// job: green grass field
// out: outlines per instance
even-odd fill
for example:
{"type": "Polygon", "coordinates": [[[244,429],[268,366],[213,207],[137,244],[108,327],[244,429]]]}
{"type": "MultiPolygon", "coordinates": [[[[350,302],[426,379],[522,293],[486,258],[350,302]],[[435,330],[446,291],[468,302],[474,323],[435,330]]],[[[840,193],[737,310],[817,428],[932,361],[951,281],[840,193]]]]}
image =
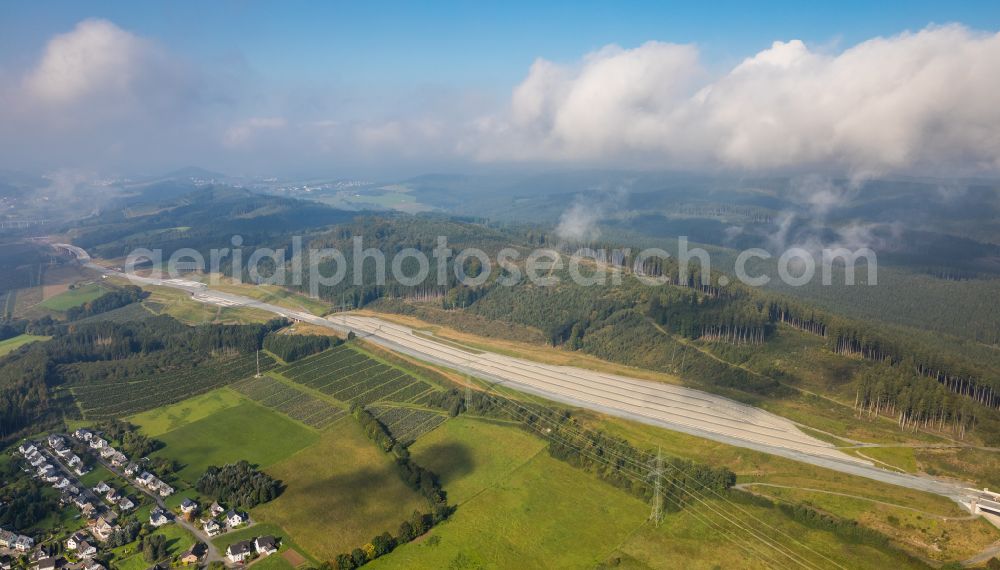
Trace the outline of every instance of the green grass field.
{"type": "Polygon", "coordinates": [[[462,504],[484,490],[501,483],[512,472],[545,448],[545,442],[515,427],[497,425],[489,422],[460,417],[448,421],[416,442],[410,449],[416,462],[438,474],[452,504],[462,504]]]}
{"type": "Polygon", "coordinates": [[[359,547],[383,531],[395,532],[401,522],[408,519],[414,510],[428,511],[427,501],[403,484],[389,455],[381,452],[362,432],[354,420],[344,420],[324,432],[319,442],[268,468],[268,473],[284,482],[286,489],[278,499],[254,509],[250,515],[258,521],[275,524],[291,533],[307,553],[321,560],[333,560],[337,554],[359,547]]]}
{"type": "Polygon", "coordinates": [[[23,334],[1,341],[0,342],[0,358],[22,346],[37,341],[42,341],[47,340],[52,337],[23,334]]]}
{"type": "Polygon", "coordinates": [[[105,293],[107,289],[99,284],[91,283],[62,293],[46,300],[40,303],[40,306],[50,310],[62,312],[68,309],[96,299],[105,293]]]}
{"type": "Polygon", "coordinates": [[[154,437],[202,419],[222,410],[241,404],[246,400],[228,388],[221,388],[171,405],[147,411],[131,417],[129,421],[139,426],[146,435],[154,437]]]}
{"type": "Polygon", "coordinates": [[[192,486],[210,465],[221,465],[244,459],[265,468],[318,441],[318,436],[316,432],[264,407],[249,401],[245,401],[238,405],[223,409],[203,418],[157,436],[166,446],[153,455],[167,455],[185,466],[177,475],[192,486]]]}
{"type": "MultiPolygon", "coordinates": [[[[389,568],[592,568],[606,557],[647,519],[648,505],[583,472],[540,453],[497,484],[464,503],[448,521],[432,529],[428,537],[401,547],[392,553],[371,563],[372,569],[389,568]]],[[[490,449],[493,442],[483,441],[480,445],[490,449]]]]}
{"type": "MultiPolygon", "coordinates": [[[[175,524],[169,524],[155,530],[152,535],[161,535],[165,537],[168,551],[171,557],[179,554],[191,548],[195,543],[195,538],[183,528],[175,524]]],[[[151,563],[145,560],[141,552],[136,550],[138,543],[136,542],[113,550],[115,557],[111,565],[117,570],[144,570],[150,567],[151,563]]]]}

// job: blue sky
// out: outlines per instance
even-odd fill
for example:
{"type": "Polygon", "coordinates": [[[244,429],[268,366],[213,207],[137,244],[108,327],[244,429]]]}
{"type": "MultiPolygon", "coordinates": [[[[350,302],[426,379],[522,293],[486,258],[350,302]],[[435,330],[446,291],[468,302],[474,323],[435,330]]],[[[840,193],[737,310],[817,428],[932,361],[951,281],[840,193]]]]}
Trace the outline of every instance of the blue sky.
{"type": "Polygon", "coordinates": [[[610,43],[632,48],[650,40],[698,44],[710,65],[730,65],[778,40],[801,39],[813,45],[844,46],[876,36],[921,29],[929,24],[959,22],[978,29],[1000,29],[1000,10],[996,2],[887,1],[791,2],[528,2],[249,2],[224,0],[211,2],[5,2],[0,20],[0,58],[22,64],[35,58],[50,36],[71,29],[78,21],[90,17],[107,18],[123,28],[157,40],[188,57],[227,60],[243,57],[254,70],[271,79],[293,81],[361,82],[388,87],[417,84],[475,86],[506,91],[523,78],[526,69],[536,57],[568,62],[610,43]]]}
{"type": "Polygon", "coordinates": [[[974,97],[997,89],[988,76],[998,68],[1000,9],[996,2],[518,2],[15,2],[1,1],[0,16],[0,167],[19,167],[157,168],[197,163],[222,169],[333,170],[363,164],[374,170],[390,164],[409,172],[492,162],[674,166],[684,168],[807,168],[832,163],[849,170],[906,170],[947,149],[947,162],[960,170],[1000,168],[1000,144],[973,126],[992,123],[991,105],[974,97]],[[952,128],[974,133],[957,145],[952,128]],[[895,90],[899,89],[914,99],[900,103],[895,90]],[[942,129],[953,115],[965,122],[942,129]],[[828,103],[826,109],[807,108],[818,100],[828,103]],[[761,64],[740,72],[751,59],[761,64]]]}

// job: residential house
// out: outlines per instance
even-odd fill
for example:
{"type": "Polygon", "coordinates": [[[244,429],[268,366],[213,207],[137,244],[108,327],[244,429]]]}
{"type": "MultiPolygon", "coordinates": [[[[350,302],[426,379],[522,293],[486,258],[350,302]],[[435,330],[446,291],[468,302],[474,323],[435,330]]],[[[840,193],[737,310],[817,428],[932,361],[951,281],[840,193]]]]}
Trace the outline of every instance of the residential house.
{"type": "Polygon", "coordinates": [[[126,455],[120,452],[117,452],[112,455],[110,459],[113,466],[118,467],[122,467],[128,463],[128,459],[126,455]]]}
{"type": "Polygon", "coordinates": [[[234,563],[242,562],[253,555],[255,551],[252,541],[247,540],[234,543],[229,546],[226,551],[226,555],[229,560],[234,563]]]}
{"type": "Polygon", "coordinates": [[[82,477],[91,471],[91,469],[85,465],[81,464],[73,468],[73,472],[77,475],[82,477]]]}
{"type": "Polygon", "coordinates": [[[74,438],[78,440],[83,441],[89,442],[93,438],[94,434],[90,430],[81,428],[76,430],[73,434],[74,438]]]}
{"type": "Polygon", "coordinates": [[[149,520],[151,525],[155,527],[159,527],[171,522],[170,515],[165,511],[159,508],[155,508],[150,514],[149,520]]]}
{"type": "Polygon", "coordinates": [[[133,509],[136,505],[130,498],[126,497],[122,497],[118,503],[119,508],[123,511],[127,511],[133,509]]]}
{"type": "Polygon", "coordinates": [[[29,442],[24,442],[19,446],[18,450],[22,455],[27,456],[33,452],[37,452],[37,448],[33,443],[29,442]]]}
{"type": "Polygon", "coordinates": [[[16,540],[12,546],[14,550],[21,552],[28,552],[33,548],[35,543],[33,538],[23,535],[19,535],[16,540]]]}
{"type": "Polygon", "coordinates": [[[65,545],[68,550],[77,550],[78,546],[82,543],[86,541],[87,535],[81,531],[77,531],[79,532],[74,533],[71,537],[67,539],[65,545]]]}
{"type": "Polygon", "coordinates": [[[124,470],[125,475],[130,477],[135,475],[139,470],[139,465],[134,462],[130,462],[124,470]]]}
{"type": "Polygon", "coordinates": [[[17,534],[0,528],[0,548],[11,548],[17,539],[17,534]]]}
{"type": "Polygon", "coordinates": [[[55,489],[64,489],[70,486],[70,481],[65,478],[61,478],[56,481],[53,486],[55,489]]]}
{"type": "Polygon", "coordinates": [[[56,434],[48,435],[48,445],[54,448],[58,445],[65,445],[64,439],[60,436],[56,434]]]}
{"type": "Polygon", "coordinates": [[[257,553],[261,555],[266,556],[274,553],[278,551],[276,540],[273,536],[265,536],[257,537],[254,542],[254,546],[257,553]]]}
{"type": "Polygon", "coordinates": [[[240,525],[245,522],[245,517],[241,514],[235,511],[236,510],[232,510],[227,513],[226,518],[226,523],[230,528],[235,527],[240,525]]]}
{"type": "Polygon", "coordinates": [[[89,561],[82,570],[107,570],[103,565],[98,562],[93,561],[89,561]]]}
{"type": "Polygon", "coordinates": [[[97,554],[97,548],[85,541],[78,544],[78,548],[77,551],[79,556],[85,558],[91,558],[97,554]]]}
{"type": "Polygon", "coordinates": [[[90,446],[92,449],[101,450],[108,447],[108,442],[102,438],[98,437],[95,437],[90,440],[90,446]]]}
{"type": "Polygon", "coordinates": [[[103,542],[109,539],[116,529],[116,526],[112,525],[106,516],[100,516],[93,526],[92,533],[99,541],[103,542]]]}
{"type": "Polygon", "coordinates": [[[165,483],[161,482],[158,486],[158,491],[161,497],[166,497],[171,495],[176,491],[172,487],[165,483]]]}
{"type": "Polygon", "coordinates": [[[106,459],[110,458],[119,452],[112,447],[108,446],[101,449],[99,453],[102,458],[106,459]]]}
{"type": "Polygon", "coordinates": [[[202,521],[202,527],[205,533],[210,537],[217,536],[221,532],[221,528],[218,522],[213,519],[206,519],[202,521]]]}
{"type": "Polygon", "coordinates": [[[97,494],[102,495],[108,492],[111,488],[107,483],[103,481],[99,481],[99,483],[94,487],[93,491],[97,494]]]}
{"type": "Polygon", "coordinates": [[[58,564],[58,560],[54,557],[46,557],[38,560],[33,567],[37,570],[56,570],[58,564]]]}
{"type": "Polygon", "coordinates": [[[67,461],[67,465],[70,467],[74,467],[81,464],[82,462],[81,458],[75,454],[71,454],[67,461]]]}
{"type": "Polygon", "coordinates": [[[212,517],[216,517],[226,511],[217,501],[213,502],[209,509],[209,512],[212,517]]]}
{"type": "Polygon", "coordinates": [[[185,498],[180,505],[180,509],[182,513],[189,514],[193,513],[198,509],[198,504],[194,501],[190,500],[189,498],[185,498]]]}
{"type": "Polygon", "coordinates": [[[12,570],[12,560],[9,556],[3,555],[5,556],[0,556],[0,570],[12,570]]]}
{"type": "Polygon", "coordinates": [[[109,502],[114,503],[118,501],[121,497],[116,489],[111,488],[105,495],[105,499],[109,502]]]}
{"type": "Polygon", "coordinates": [[[63,447],[56,450],[57,455],[65,459],[67,459],[74,454],[73,453],[72,449],[68,447],[63,447]]]}

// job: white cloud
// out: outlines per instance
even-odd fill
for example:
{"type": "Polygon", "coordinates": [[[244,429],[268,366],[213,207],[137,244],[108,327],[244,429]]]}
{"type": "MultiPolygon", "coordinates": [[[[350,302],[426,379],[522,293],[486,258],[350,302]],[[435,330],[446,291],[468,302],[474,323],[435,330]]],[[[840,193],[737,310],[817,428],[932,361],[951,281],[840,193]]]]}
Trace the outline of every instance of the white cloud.
{"type": "Polygon", "coordinates": [[[99,117],[142,110],[160,112],[191,95],[194,85],[187,69],[155,44],[120,28],[107,20],[89,19],[81,22],[71,31],[55,36],[49,41],[37,66],[26,75],[24,82],[24,95],[28,102],[44,107],[49,111],[84,104],[89,110],[100,109],[99,117]]]}
{"type": "Polygon", "coordinates": [[[229,147],[237,147],[245,145],[253,141],[254,138],[263,132],[271,132],[285,128],[288,124],[287,120],[282,117],[251,117],[251,118],[241,121],[229,128],[224,135],[224,144],[229,147]]]}
{"type": "Polygon", "coordinates": [[[476,133],[462,144],[481,160],[518,159],[621,162],[681,166],[718,166],[753,169],[835,166],[862,177],[888,171],[947,167],[961,170],[1000,169],[1000,105],[994,104],[1000,88],[1000,34],[979,34],[957,24],[867,41],[834,55],[812,50],[801,41],[777,42],[714,79],[705,78],[695,47],[651,42],[630,50],[611,46],[585,56],[578,65],[561,65],[539,59],[514,91],[508,114],[480,119],[476,133]]]}

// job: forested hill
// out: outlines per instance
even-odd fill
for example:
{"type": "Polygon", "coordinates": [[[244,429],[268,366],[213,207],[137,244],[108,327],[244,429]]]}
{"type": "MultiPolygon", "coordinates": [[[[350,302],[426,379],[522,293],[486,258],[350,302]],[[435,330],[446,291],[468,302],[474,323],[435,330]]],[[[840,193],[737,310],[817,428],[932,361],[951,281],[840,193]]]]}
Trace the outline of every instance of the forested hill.
{"type": "Polygon", "coordinates": [[[75,244],[85,248],[93,255],[106,258],[122,257],[135,248],[161,248],[167,253],[183,248],[192,248],[200,251],[213,247],[231,247],[231,236],[240,235],[247,246],[281,243],[287,236],[347,222],[359,213],[339,210],[318,203],[253,193],[247,190],[225,186],[214,186],[199,189],[174,199],[149,207],[148,213],[138,214],[127,209],[109,211],[67,228],[75,244]]]}
{"type": "MultiPolygon", "coordinates": [[[[75,229],[77,243],[102,256],[119,257],[134,247],[163,247],[166,253],[184,246],[207,252],[210,247],[229,247],[234,232],[244,236],[244,249],[271,247],[285,250],[286,259],[291,259],[291,235],[303,235],[305,247],[336,247],[346,254],[345,279],[333,286],[317,285],[318,295],[334,305],[362,306],[393,299],[392,310],[407,310],[407,304],[426,305],[537,329],[549,343],[570,350],[581,350],[608,359],[673,373],[695,384],[752,398],[780,395],[786,388],[780,374],[754,372],[707,354],[691,341],[737,346],[770,344],[778,327],[789,326],[822,339],[829,351],[890,366],[895,372],[866,392],[901,418],[914,417],[963,430],[971,423],[990,421],[1000,404],[1000,354],[993,347],[945,336],[934,336],[915,329],[847,318],[780,294],[737,285],[718,287],[718,272],[710,275],[710,285],[701,285],[697,266],[682,282],[676,262],[651,260],[638,267],[630,254],[606,260],[628,274],[622,286],[575,286],[563,270],[560,287],[537,287],[525,282],[513,288],[496,285],[505,271],[495,266],[483,285],[469,288],[458,284],[450,261],[445,285],[435,284],[436,271],[418,285],[403,285],[390,278],[383,284],[374,283],[374,263],[363,265],[362,285],[354,285],[351,238],[363,236],[365,247],[377,248],[389,255],[412,246],[431,257],[439,236],[447,236],[451,248],[478,247],[494,258],[501,248],[514,247],[525,256],[531,248],[555,245],[545,227],[501,226],[434,215],[377,215],[341,212],[318,204],[254,194],[244,190],[220,187],[204,189],[163,205],[152,214],[136,217],[110,212],[75,229]],[[633,273],[669,277],[670,284],[656,288],[640,285],[633,273]],[[924,395],[910,406],[915,394],[924,395]]],[[[481,269],[474,259],[467,262],[466,273],[475,277],[481,269]]],[[[629,247],[628,242],[589,245],[606,249],[629,247]]],[[[412,259],[403,264],[404,274],[413,275],[412,259]]],[[[333,273],[329,260],[320,266],[325,276],[333,273]]],[[[300,288],[309,292],[308,274],[300,288]]]]}

